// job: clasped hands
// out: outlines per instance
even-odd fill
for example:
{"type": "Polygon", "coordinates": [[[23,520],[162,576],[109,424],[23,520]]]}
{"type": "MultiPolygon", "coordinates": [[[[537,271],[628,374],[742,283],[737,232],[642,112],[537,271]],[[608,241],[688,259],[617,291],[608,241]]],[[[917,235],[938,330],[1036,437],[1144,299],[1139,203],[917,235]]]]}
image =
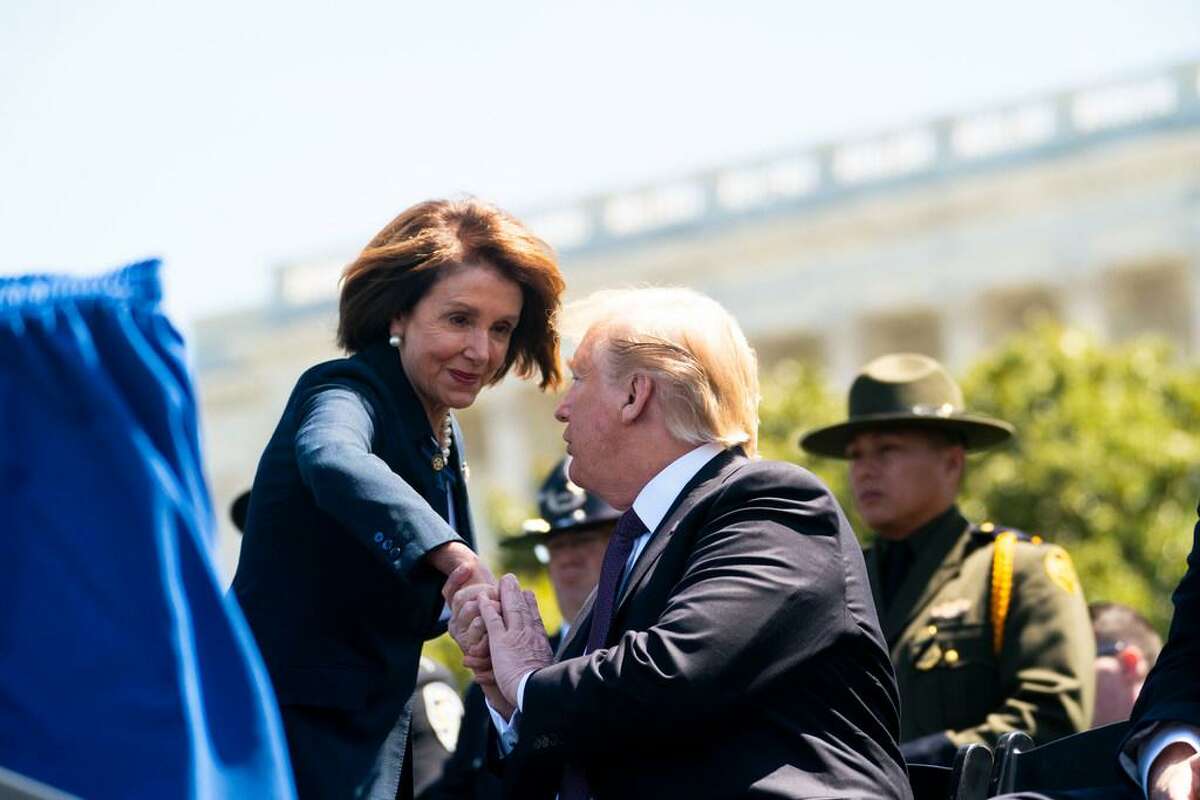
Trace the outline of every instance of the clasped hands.
{"type": "Polygon", "coordinates": [[[518,686],[523,675],[552,663],[554,658],[533,592],[521,588],[515,576],[507,574],[494,583],[489,576],[465,564],[451,571],[443,588],[443,595],[451,610],[449,632],[463,652],[465,665],[471,670],[493,708],[508,720],[516,707],[518,686]]]}

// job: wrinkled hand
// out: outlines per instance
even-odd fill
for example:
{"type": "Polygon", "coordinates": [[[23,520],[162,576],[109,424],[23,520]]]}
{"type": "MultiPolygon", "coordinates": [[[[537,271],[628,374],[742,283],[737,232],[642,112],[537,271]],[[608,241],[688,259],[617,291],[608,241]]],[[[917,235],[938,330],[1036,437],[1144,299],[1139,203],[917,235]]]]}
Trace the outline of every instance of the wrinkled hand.
{"type": "Polygon", "coordinates": [[[553,661],[553,655],[533,592],[521,590],[515,576],[507,573],[499,583],[499,604],[486,595],[480,595],[476,601],[487,632],[495,683],[500,693],[508,703],[515,706],[520,679],[528,672],[550,665],[553,661]]]}
{"type": "Polygon", "coordinates": [[[1147,787],[1149,800],[1200,800],[1200,755],[1187,743],[1177,743],[1165,748],[1155,761],[1149,773],[1147,787]]]}

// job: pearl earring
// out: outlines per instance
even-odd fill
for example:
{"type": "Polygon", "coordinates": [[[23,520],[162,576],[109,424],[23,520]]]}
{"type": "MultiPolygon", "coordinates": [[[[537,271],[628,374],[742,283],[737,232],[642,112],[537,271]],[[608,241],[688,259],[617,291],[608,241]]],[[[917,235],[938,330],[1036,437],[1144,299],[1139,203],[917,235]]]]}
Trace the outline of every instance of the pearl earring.
{"type": "Polygon", "coordinates": [[[398,348],[402,343],[402,338],[397,334],[392,334],[388,340],[388,344],[393,347],[398,348]]]}

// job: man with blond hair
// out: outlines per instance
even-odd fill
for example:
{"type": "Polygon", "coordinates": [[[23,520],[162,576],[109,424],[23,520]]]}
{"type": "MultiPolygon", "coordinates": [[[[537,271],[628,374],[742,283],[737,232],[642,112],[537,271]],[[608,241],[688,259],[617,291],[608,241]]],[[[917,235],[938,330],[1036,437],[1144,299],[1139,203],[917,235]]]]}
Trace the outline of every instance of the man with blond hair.
{"type": "Polygon", "coordinates": [[[895,681],[873,605],[861,551],[833,495],[813,475],[793,465],[756,460],[758,387],[755,358],[735,320],[713,300],[682,288],[600,292],[569,311],[583,335],[570,365],[575,379],[556,410],[571,456],[570,479],[623,512],[606,553],[598,589],[582,609],[557,657],[550,652],[533,597],[505,575],[496,596],[448,584],[455,616],[451,628],[475,669],[494,678],[492,695],[509,796],[536,800],[602,798],[860,797],[911,798],[897,742],[898,702],[895,681]],[[491,662],[474,657],[486,629],[491,662]]]}

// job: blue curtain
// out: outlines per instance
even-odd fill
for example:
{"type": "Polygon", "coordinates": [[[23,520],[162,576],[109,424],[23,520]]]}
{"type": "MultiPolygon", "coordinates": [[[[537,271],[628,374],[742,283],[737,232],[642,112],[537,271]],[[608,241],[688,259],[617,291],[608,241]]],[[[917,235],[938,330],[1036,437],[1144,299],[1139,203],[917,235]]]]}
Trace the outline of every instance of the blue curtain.
{"type": "Polygon", "coordinates": [[[223,591],[212,562],[215,522],[202,471],[195,395],[185,366],[183,341],[160,310],[159,262],[149,260],[95,279],[37,275],[0,279],[0,765],[65,791],[91,798],[291,798],[294,794],[279,715],[263,664],[238,607],[223,591]]]}

